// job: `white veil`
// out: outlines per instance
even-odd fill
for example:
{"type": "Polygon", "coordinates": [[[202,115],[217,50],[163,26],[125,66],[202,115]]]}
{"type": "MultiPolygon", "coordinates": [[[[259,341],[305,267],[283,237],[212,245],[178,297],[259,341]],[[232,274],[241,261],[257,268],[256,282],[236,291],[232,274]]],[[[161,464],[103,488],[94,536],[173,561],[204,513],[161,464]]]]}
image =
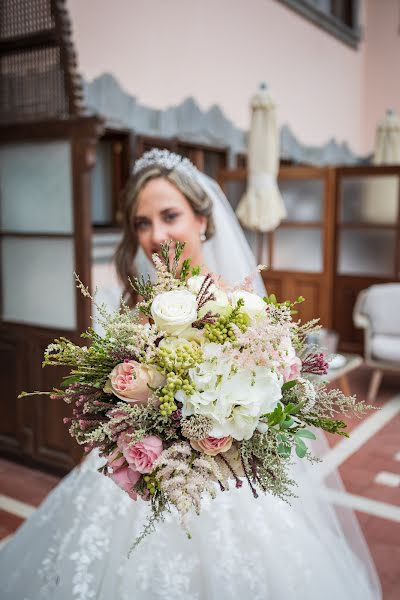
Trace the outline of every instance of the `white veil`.
{"type": "MultiPolygon", "coordinates": [[[[339,474],[335,471],[325,478],[320,476],[318,465],[312,465],[307,461],[296,458],[293,468],[293,478],[298,483],[297,498],[291,502],[296,511],[300,512],[307,525],[332,552],[341,552],[347,554],[347,560],[353,567],[354,576],[359,576],[360,590],[365,588],[366,580],[374,598],[381,598],[380,583],[367,545],[356,517],[351,509],[345,506],[335,505],[335,499],[343,497],[344,487],[339,474]]],[[[231,285],[241,282],[258,269],[254,256],[231,206],[219,185],[213,179],[195,169],[190,163],[189,175],[194,177],[212,202],[215,227],[215,235],[204,244],[204,256],[207,267],[231,285]]],[[[324,435],[319,431],[317,440],[312,443],[311,451],[317,456],[322,458],[329,453],[329,447],[324,435]]],[[[155,271],[143,251],[139,251],[136,260],[137,272],[150,275],[155,271]]],[[[161,164],[173,157],[179,162],[172,167],[179,168],[183,159],[166,151],[152,151],[148,154],[155,163],[154,156],[161,156],[161,164]]],[[[253,281],[254,291],[261,295],[265,294],[265,289],[261,275],[257,274],[253,281]]]]}
{"type": "MultiPolygon", "coordinates": [[[[248,276],[257,270],[257,264],[241,227],[225,195],[219,185],[207,175],[200,173],[198,179],[201,186],[213,203],[213,215],[215,226],[215,232],[212,238],[204,243],[203,252],[206,264],[211,270],[221,276],[223,280],[232,285],[242,282],[248,276]]],[[[261,295],[265,295],[265,289],[261,275],[258,272],[253,281],[254,291],[261,295]]]]}

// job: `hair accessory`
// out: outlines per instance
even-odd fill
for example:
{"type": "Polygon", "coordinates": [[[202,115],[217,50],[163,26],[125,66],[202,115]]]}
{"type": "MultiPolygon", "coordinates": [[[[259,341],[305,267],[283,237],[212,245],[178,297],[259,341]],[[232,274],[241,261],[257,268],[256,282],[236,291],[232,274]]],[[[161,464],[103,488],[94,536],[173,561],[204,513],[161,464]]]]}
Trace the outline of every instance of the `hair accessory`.
{"type": "Polygon", "coordinates": [[[155,148],[147,152],[134,163],[133,174],[135,175],[142,170],[151,166],[160,166],[172,170],[176,169],[190,177],[196,177],[200,174],[198,170],[189,159],[165,149],[162,150],[155,148]]]}

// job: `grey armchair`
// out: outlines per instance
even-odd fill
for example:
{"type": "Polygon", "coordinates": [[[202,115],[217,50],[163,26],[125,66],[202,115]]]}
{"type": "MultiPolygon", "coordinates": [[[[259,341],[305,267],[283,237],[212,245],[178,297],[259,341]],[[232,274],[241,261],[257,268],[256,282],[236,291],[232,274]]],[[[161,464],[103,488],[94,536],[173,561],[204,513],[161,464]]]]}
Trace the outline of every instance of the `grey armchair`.
{"type": "Polygon", "coordinates": [[[400,283],[376,284],[359,293],[353,312],[353,319],[355,326],[364,329],[364,357],[367,364],[374,368],[368,392],[368,400],[371,402],[375,400],[385,371],[396,372],[400,374],[400,283]]]}

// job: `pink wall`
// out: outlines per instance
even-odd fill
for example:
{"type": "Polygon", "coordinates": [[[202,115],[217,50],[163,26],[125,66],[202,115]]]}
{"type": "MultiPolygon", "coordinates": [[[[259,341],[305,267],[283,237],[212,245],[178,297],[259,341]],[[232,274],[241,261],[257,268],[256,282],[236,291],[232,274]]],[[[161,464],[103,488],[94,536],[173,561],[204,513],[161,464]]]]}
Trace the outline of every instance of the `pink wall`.
{"type": "MultiPolygon", "coordinates": [[[[363,42],[356,52],[274,0],[201,0],[154,0],[148,3],[141,0],[68,0],[81,71],[88,80],[105,72],[112,72],[123,86],[142,103],[152,107],[164,108],[192,95],[203,109],[217,103],[238,126],[246,128],[249,121],[248,100],[261,80],[267,80],[278,106],[278,116],[281,124],[288,123],[300,140],[309,144],[322,144],[331,137],[348,142],[355,152],[371,151],[371,135],[367,135],[364,120],[369,113],[382,111],[378,99],[365,103],[366,87],[372,76],[371,68],[366,68],[366,58],[372,54],[380,65],[382,57],[375,56],[375,49],[384,34],[382,30],[376,31],[370,20],[374,43],[370,52],[366,51],[367,44],[363,42]]],[[[362,20],[365,21],[366,4],[375,6],[372,11],[379,13],[376,0],[362,0],[362,20]]],[[[385,12],[381,28],[391,19],[385,12]]],[[[385,4],[395,5],[396,0],[385,0],[385,4]]]]}
{"type": "Polygon", "coordinates": [[[371,148],[374,143],[376,125],[382,118],[387,108],[395,108],[400,115],[400,6],[399,0],[385,0],[381,3],[374,0],[367,0],[367,10],[365,31],[366,35],[366,52],[365,75],[363,99],[364,103],[363,108],[363,145],[367,148],[371,148]]]}

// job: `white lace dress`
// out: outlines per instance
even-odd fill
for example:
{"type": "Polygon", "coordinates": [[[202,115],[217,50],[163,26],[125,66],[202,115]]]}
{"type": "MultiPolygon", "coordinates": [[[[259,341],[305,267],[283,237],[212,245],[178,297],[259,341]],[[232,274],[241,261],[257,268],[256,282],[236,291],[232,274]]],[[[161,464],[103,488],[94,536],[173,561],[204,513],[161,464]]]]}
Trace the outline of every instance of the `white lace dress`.
{"type": "Polygon", "coordinates": [[[173,514],[141,543],[128,558],[128,551],[136,535],[141,532],[149,510],[148,504],[142,501],[134,502],[111,481],[95,470],[102,462],[93,452],[83,463],[72,471],[52,492],[37,511],[24,524],[0,554],[1,600],[184,600],[231,600],[249,598],[253,600],[375,600],[380,597],[379,586],[368,578],[367,567],[351,551],[340,531],[325,530],[323,523],[315,523],[316,515],[312,508],[291,506],[271,496],[264,496],[255,501],[246,487],[219,494],[216,500],[206,502],[201,516],[192,518],[192,540],[187,539],[173,514]]]}

